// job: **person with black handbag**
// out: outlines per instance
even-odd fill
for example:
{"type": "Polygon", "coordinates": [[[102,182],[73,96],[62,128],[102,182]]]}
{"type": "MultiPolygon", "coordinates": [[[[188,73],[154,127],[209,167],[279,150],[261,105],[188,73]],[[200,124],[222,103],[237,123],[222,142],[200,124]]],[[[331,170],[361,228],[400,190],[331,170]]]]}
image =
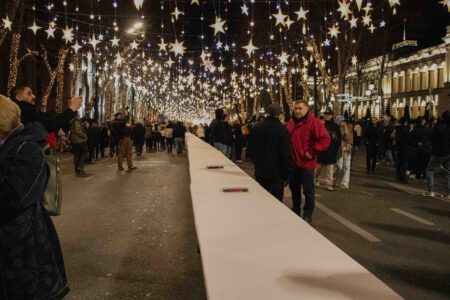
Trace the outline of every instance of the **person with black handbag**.
{"type": "Polygon", "coordinates": [[[62,299],[69,291],[62,253],[57,233],[50,217],[43,205],[43,201],[49,176],[49,169],[45,154],[40,144],[48,136],[45,128],[39,122],[31,122],[25,126],[21,124],[20,119],[21,114],[18,106],[6,97],[0,95],[0,299],[62,299]]]}

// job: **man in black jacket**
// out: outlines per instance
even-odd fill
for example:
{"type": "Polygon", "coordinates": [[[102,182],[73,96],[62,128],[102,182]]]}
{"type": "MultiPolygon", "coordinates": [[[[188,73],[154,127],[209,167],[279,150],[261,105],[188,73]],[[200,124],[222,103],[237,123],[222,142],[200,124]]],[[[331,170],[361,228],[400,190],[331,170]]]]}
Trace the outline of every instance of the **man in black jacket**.
{"type": "Polygon", "coordinates": [[[255,167],[255,175],[257,182],[281,202],[283,199],[284,186],[288,183],[292,170],[292,161],[290,139],[289,134],[285,127],[281,124],[278,118],[282,108],[277,104],[271,104],[268,109],[269,116],[254,126],[249,136],[247,151],[249,156],[255,167]]]}
{"type": "Polygon", "coordinates": [[[227,138],[226,131],[226,127],[224,121],[224,113],[223,109],[216,109],[215,114],[216,117],[212,122],[210,126],[210,143],[219,151],[226,156],[227,152],[227,147],[226,142],[227,138]]]}
{"type": "Polygon", "coordinates": [[[19,107],[21,111],[21,122],[25,125],[31,122],[39,122],[44,125],[45,129],[49,132],[58,132],[60,128],[67,129],[69,126],[71,120],[76,117],[77,110],[82,106],[82,96],[77,96],[73,97],[70,102],[68,108],[61,113],[54,113],[50,114],[45,112],[38,111],[35,105],[35,101],[36,97],[29,86],[18,86],[13,88],[10,94],[12,99],[19,107]]]}
{"type": "Polygon", "coordinates": [[[442,114],[442,120],[435,125],[432,132],[431,137],[432,155],[430,160],[426,171],[427,183],[428,191],[423,194],[426,196],[435,196],[434,189],[434,174],[436,170],[443,166],[446,175],[447,185],[447,193],[442,196],[450,201],[450,111],[448,110],[442,114]]]}
{"type": "Polygon", "coordinates": [[[366,170],[367,174],[374,174],[375,170],[378,153],[382,138],[382,130],[378,122],[378,117],[372,117],[370,125],[367,128],[365,133],[366,147],[366,170]]]}

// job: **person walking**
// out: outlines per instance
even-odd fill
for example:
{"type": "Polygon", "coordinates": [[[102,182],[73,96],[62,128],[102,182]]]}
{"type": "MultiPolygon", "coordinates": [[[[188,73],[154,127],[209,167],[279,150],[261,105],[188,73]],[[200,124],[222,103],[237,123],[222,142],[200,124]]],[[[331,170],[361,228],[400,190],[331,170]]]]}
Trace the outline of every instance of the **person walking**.
{"type": "Polygon", "coordinates": [[[354,141],[353,143],[355,147],[355,150],[358,151],[360,146],[361,141],[362,129],[360,122],[361,123],[360,121],[356,121],[354,127],[354,141]]]}
{"type": "Polygon", "coordinates": [[[172,154],[173,150],[174,142],[174,134],[173,136],[174,131],[173,124],[170,120],[169,122],[165,129],[164,134],[166,140],[167,152],[168,153],[172,154]]]}
{"type": "Polygon", "coordinates": [[[0,94],[0,261],[0,299],[62,299],[68,294],[69,290],[62,251],[56,230],[50,217],[45,210],[41,203],[46,186],[48,175],[45,159],[45,154],[39,143],[46,140],[47,132],[40,122],[29,122],[24,126],[21,122],[21,110],[13,101],[0,94]]]}
{"type": "Polygon", "coordinates": [[[426,169],[431,156],[431,139],[432,129],[427,126],[427,120],[423,117],[419,117],[417,120],[417,124],[412,132],[412,136],[416,144],[417,150],[417,159],[415,164],[415,168],[416,180],[426,180],[426,169]]]}
{"type": "Polygon", "coordinates": [[[335,185],[343,189],[349,189],[351,160],[353,144],[353,128],[352,124],[345,120],[343,116],[336,116],[336,121],[339,125],[342,138],[342,143],[339,152],[338,159],[336,163],[335,178],[335,185]]]}
{"type": "Polygon", "coordinates": [[[153,134],[153,127],[151,123],[147,121],[146,121],[144,125],[145,132],[144,139],[145,137],[146,152],[150,152],[152,150],[153,146],[153,138],[152,140],[153,134]]]}
{"type": "Polygon", "coordinates": [[[225,143],[226,145],[226,154],[225,154],[231,161],[232,157],[233,143],[233,139],[232,126],[230,125],[230,121],[229,116],[225,114],[224,117],[224,121],[226,137],[225,143]]]}
{"type": "Polygon", "coordinates": [[[333,191],[334,179],[333,181],[334,172],[334,168],[337,161],[338,152],[340,149],[342,142],[342,138],[341,131],[338,125],[335,123],[333,111],[331,109],[327,109],[324,114],[325,123],[325,127],[330,137],[330,143],[327,149],[319,153],[317,161],[318,163],[314,173],[316,187],[319,187],[321,183],[325,184],[327,191],[333,191]]]}
{"type": "Polygon", "coordinates": [[[366,170],[367,174],[374,174],[375,172],[376,165],[378,153],[378,149],[380,145],[382,137],[382,133],[381,128],[378,123],[378,117],[372,117],[371,122],[367,128],[365,133],[366,151],[366,170]]]}
{"type": "Polygon", "coordinates": [[[323,123],[313,116],[307,102],[301,100],[294,103],[294,110],[292,118],[286,126],[291,138],[291,142],[292,154],[294,166],[289,185],[292,193],[293,208],[293,212],[301,217],[301,199],[302,187],[305,198],[305,203],[303,211],[303,217],[307,222],[311,223],[315,205],[314,171],[316,167],[317,154],[329,148],[330,141],[330,137],[323,123]]]}
{"type": "Polygon", "coordinates": [[[105,157],[105,149],[108,145],[109,141],[108,128],[107,130],[106,124],[103,123],[100,129],[100,140],[99,144],[100,152],[100,157],[103,158],[105,157]]]}
{"type": "Polygon", "coordinates": [[[141,123],[137,123],[135,127],[133,129],[133,140],[137,156],[141,156],[142,154],[145,138],[145,129],[141,123]]]}
{"type": "Polygon", "coordinates": [[[179,121],[176,125],[173,132],[174,139],[175,143],[175,147],[177,152],[177,154],[182,154],[183,150],[184,141],[185,137],[185,134],[187,130],[185,126],[179,121]]]}
{"type": "Polygon", "coordinates": [[[417,154],[416,143],[410,131],[409,127],[409,123],[403,116],[399,121],[399,123],[395,130],[396,134],[396,147],[397,151],[398,161],[396,168],[396,180],[404,184],[408,183],[407,178],[406,172],[411,161],[417,159],[417,154]]]}
{"type": "Polygon", "coordinates": [[[74,164],[75,172],[77,176],[85,176],[86,174],[84,170],[84,165],[86,161],[88,149],[87,151],[87,130],[84,124],[77,114],[76,117],[71,121],[70,134],[70,139],[72,147],[72,151],[74,160],[74,164]]]}
{"type": "Polygon", "coordinates": [[[223,109],[216,109],[215,113],[215,117],[216,117],[212,122],[210,126],[210,141],[213,146],[224,155],[226,156],[227,154],[227,147],[226,143],[227,137],[225,124],[224,119],[224,113],[223,109]]]}
{"type": "Polygon", "coordinates": [[[269,116],[263,121],[255,125],[249,136],[247,149],[248,155],[255,167],[255,177],[257,182],[265,189],[280,201],[283,201],[284,187],[289,183],[289,179],[292,172],[292,159],[289,133],[281,123],[278,118],[282,108],[277,104],[271,104],[268,109],[269,116]]]}
{"type": "Polygon", "coordinates": [[[431,139],[432,154],[426,170],[427,182],[427,190],[423,195],[433,197],[435,196],[434,187],[434,174],[442,165],[446,176],[447,189],[445,194],[441,196],[450,201],[450,111],[448,110],[442,114],[442,119],[435,125],[431,134],[431,139]]]}
{"type": "Polygon", "coordinates": [[[232,131],[234,144],[234,161],[238,163],[242,163],[242,152],[244,144],[244,138],[242,133],[242,129],[241,123],[239,120],[235,120],[233,123],[232,131]]]}
{"type": "Polygon", "coordinates": [[[132,155],[132,144],[131,139],[132,129],[127,125],[128,117],[128,113],[126,110],[122,110],[122,111],[115,114],[115,118],[111,124],[111,129],[113,133],[118,139],[118,145],[119,149],[117,157],[118,159],[118,170],[120,171],[124,170],[123,165],[123,161],[124,157],[126,157],[128,168],[128,173],[138,168],[133,166],[132,155]]]}

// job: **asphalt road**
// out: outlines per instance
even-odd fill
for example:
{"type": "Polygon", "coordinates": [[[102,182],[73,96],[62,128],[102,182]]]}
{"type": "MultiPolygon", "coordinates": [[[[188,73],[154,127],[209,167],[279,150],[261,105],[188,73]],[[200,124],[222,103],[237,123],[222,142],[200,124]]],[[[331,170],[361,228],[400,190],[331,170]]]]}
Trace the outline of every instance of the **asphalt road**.
{"type": "MultiPolygon", "coordinates": [[[[319,187],[317,191],[317,206],[314,214],[312,226],[341,249],[369,270],[406,299],[450,299],[450,201],[437,198],[428,198],[421,195],[425,188],[425,183],[412,181],[406,186],[394,182],[395,174],[394,169],[381,162],[375,175],[365,175],[364,156],[362,150],[356,154],[351,176],[350,190],[337,189],[331,192],[319,187]]],[[[245,161],[240,167],[253,176],[253,165],[245,161]]],[[[288,207],[292,206],[290,191],[286,189],[284,202],[288,207]]],[[[446,191],[442,174],[438,179],[438,190],[442,192],[446,191]]]]}
{"type": "Polygon", "coordinates": [[[179,156],[160,153],[145,153],[143,157],[135,160],[135,164],[139,169],[130,173],[117,171],[116,159],[107,158],[86,167],[86,171],[92,175],[86,178],[74,177],[71,156],[66,154],[62,155],[63,183],[63,198],[62,215],[54,219],[62,245],[71,292],[66,299],[206,299],[205,294],[200,256],[197,251],[197,243],[189,189],[190,182],[186,155],[179,156]]]}

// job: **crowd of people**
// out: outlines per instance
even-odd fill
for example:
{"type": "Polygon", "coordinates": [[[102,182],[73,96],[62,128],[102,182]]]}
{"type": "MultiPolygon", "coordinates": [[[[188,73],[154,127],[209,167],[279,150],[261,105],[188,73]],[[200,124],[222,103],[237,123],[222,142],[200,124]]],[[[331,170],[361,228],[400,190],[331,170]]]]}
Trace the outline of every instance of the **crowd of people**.
{"type": "Polygon", "coordinates": [[[147,119],[134,125],[127,110],[123,109],[116,113],[112,121],[101,124],[86,117],[80,118],[78,111],[82,105],[82,97],[72,97],[67,109],[60,113],[45,113],[36,109],[34,92],[27,85],[12,89],[11,99],[0,95],[0,299],[62,299],[69,291],[62,253],[57,233],[51,219],[41,203],[50,171],[46,164],[46,153],[43,148],[44,144],[61,151],[69,150],[73,153],[75,174],[79,176],[86,176],[84,165],[104,158],[117,156],[118,171],[124,170],[123,165],[125,158],[129,172],[137,168],[133,164],[133,145],[137,156],[141,156],[144,150],[151,151],[183,152],[185,133],[189,130],[229,158],[238,163],[245,157],[250,159],[255,167],[255,177],[259,184],[282,202],[285,187],[289,186],[292,193],[293,211],[307,222],[311,223],[315,205],[315,189],[321,187],[331,192],[337,187],[347,190],[350,186],[350,177],[354,154],[364,143],[366,152],[366,171],[369,176],[375,174],[377,165],[384,162],[396,170],[396,178],[399,183],[405,184],[412,179],[427,181],[425,196],[436,196],[434,174],[441,168],[445,171],[448,193],[441,196],[450,199],[450,112],[446,110],[438,120],[420,117],[413,121],[403,117],[397,120],[389,116],[354,122],[327,109],[319,119],[313,115],[307,102],[295,101],[291,118],[287,121],[279,105],[273,103],[268,107],[266,116],[258,118],[254,116],[243,125],[239,119],[232,122],[222,109],[217,109],[211,125],[203,124],[188,128],[181,122],[152,122],[147,119]],[[302,209],[302,193],[305,201],[302,209]]]}
{"type": "Polygon", "coordinates": [[[335,115],[331,109],[326,109],[318,119],[310,112],[308,104],[302,100],[294,103],[294,110],[289,121],[285,122],[285,116],[278,104],[272,104],[268,107],[266,115],[258,118],[254,116],[242,125],[240,120],[231,122],[222,109],[216,110],[214,119],[209,126],[201,124],[196,131],[199,137],[212,145],[230,159],[236,162],[242,162],[242,150],[245,149],[245,155],[254,163],[256,180],[279,200],[283,200],[284,187],[289,185],[292,193],[293,211],[311,223],[314,208],[315,188],[321,187],[333,192],[335,188],[350,189],[351,170],[355,153],[360,150],[363,142],[366,153],[366,171],[369,176],[375,174],[377,166],[382,163],[395,169],[395,179],[401,184],[406,184],[411,180],[427,182],[427,189],[422,195],[435,197],[437,194],[434,189],[434,173],[442,168],[445,174],[447,183],[447,192],[439,196],[450,199],[450,112],[446,111],[438,118],[419,117],[413,121],[405,117],[396,120],[393,116],[374,117],[363,120],[353,121],[342,115],[335,115]],[[305,205],[301,214],[301,191],[305,197],[305,205]]]}

